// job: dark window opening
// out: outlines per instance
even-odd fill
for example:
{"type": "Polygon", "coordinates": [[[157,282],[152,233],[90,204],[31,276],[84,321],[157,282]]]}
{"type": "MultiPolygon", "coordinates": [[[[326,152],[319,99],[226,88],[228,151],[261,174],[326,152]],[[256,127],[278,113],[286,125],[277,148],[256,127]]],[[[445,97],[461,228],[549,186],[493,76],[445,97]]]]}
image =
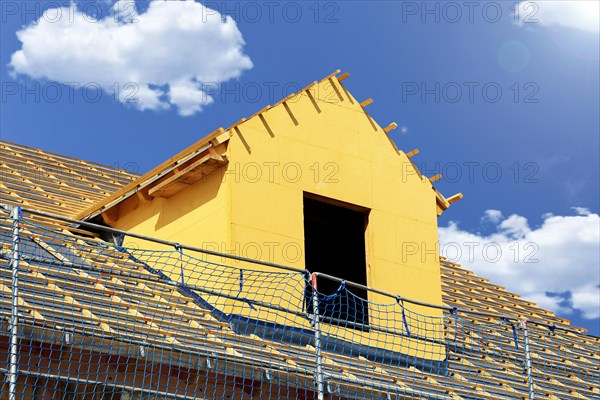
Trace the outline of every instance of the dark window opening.
{"type": "MultiPolygon", "coordinates": [[[[312,272],[319,272],[367,286],[365,232],[368,221],[368,210],[339,202],[310,195],[304,195],[304,221],[305,255],[306,268],[312,272]]],[[[319,296],[319,314],[325,322],[342,323],[338,321],[349,321],[348,327],[367,330],[368,322],[368,314],[367,291],[349,286],[340,289],[340,282],[318,276],[317,285],[319,296]]],[[[307,289],[307,312],[313,314],[312,294],[310,289],[307,289]]]]}

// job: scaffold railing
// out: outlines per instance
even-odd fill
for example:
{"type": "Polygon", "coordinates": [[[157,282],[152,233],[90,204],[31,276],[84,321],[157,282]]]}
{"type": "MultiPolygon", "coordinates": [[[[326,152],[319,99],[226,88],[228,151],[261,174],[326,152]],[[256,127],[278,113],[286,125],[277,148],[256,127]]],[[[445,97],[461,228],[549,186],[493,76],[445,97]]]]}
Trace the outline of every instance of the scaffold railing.
{"type": "Polygon", "coordinates": [[[327,399],[598,399],[600,395],[600,339],[585,334],[574,328],[528,318],[527,309],[507,306],[505,315],[488,311],[485,298],[464,299],[453,305],[431,305],[323,274],[189,247],[86,223],[56,216],[64,224],[54,225],[22,216],[20,208],[5,206],[0,213],[0,235],[2,242],[0,277],[0,399],[248,399],[252,398],[327,399]],[[336,281],[338,289],[331,293],[319,292],[319,281],[336,281]],[[123,236],[139,239],[136,246],[128,245],[123,236]]]}

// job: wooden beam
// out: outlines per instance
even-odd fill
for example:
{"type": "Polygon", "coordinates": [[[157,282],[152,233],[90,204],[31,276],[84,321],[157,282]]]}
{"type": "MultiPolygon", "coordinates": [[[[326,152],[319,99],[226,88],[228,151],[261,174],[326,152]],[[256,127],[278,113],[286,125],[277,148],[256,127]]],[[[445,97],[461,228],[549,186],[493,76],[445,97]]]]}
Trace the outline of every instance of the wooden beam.
{"type": "Polygon", "coordinates": [[[458,193],[446,199],[448,202],[449,203],[451,204],[463,198],[463,194],[462,193],[458,193]]]}
{"type": "Polygon", "coordinates": [[[406,154],[407,157],[410,158],[420,153],[420,150],[419,149],[415,149],[407,153],[406,154]]]}
{"type": "Polygon", "coordinates": [[[314,86],[318,84],[318,81],[314,81],[314,82],[310,84],[301,90],[304,91],[302,92],[308,91],[314,86]]]}
{"type": "MultiPolygon", "coordinates": [[[[140,201],[141,202],[146,202],[152,200],[153,198],[152,196],[148,195],[148,190],[145,188],[136,192],[136,195],[140,201]]],[[[119,206],[115,207],[113,208],[119,208],[117,207],[119,206]]]]}
{"type": "Polygon", "coordinates": [[[259,116],[270,109],[272,106],[270,105],[268,105],[263,108],[250,116],[248,119],[249,120],[255,117],[255,116],[259,116]]]}
{"type": "Polygon", "coordinates": [[[318,113],[322,113],[320,112],[322,111],[317,102],[312,94],[310,90],[306,90],[307,97],[308,97],[311,102],[318,113]]]}
{"type": "Polygon", "coordinates": [[[397,126],[398,126],[396,122],[393,122],[383,129],[383,130],[386,134],[387,133],[392,130],[397,128],[397,126]]]}
{"type": "Polygon", "coordinates": [[[295,125],[299,125],[298,121],[285,101],[281,103],[283,104],[283,106],[295,125]]]}
{"type": "Polygon", "coordinates": [[[341,71],[338,69],[337,69],[329,75],[323,78],[320,82],[323,82],[332,78],[339,74],[341,71]]]}
{"type": "Polygon", "coordinates": [[[271,138],[275,137],[274,133],[265,118],[262,114],[259,114],[258,116],[271,138]]]}
{"type": "Polygon", "coordinates": [[[224,161],[224,159],[222,155],[218,152],[217,151],[214,146],[213,146],[209,148],[208,151],[212,158],[218,161],[224,161]]]}
{"type": "Polygon", "coordinates": [[[337,78],[339,82],[340,80],[340,82],[348,78],[351,75],[347,72],[345,72],[345,73],[341,75],[338,77],[337,78]]]}
{"type": "Polygon", "coordinates": [[[364,108],[365,107],[369,105],[373,102],[373,99],[371,98],[369,98],[360,103],[360,106],[364,108]]]}
{"type": "Polygon", "coordinates": [[[117,206],[110,208],[102,212],[101,215],[103,222],[109,225],[117,221],[118,220],[119,212],[119,208],[120,207],[117,206]]]}
{"type": "MultiPolygon", "coordinates": [[[[132,181],[111,194],[73,217],[74,219],[83,220],[91,215],[95,215],[104,208],[112,206],[114,202],[119,202],[123,200],[123,197],[128,197],[134,194],[130,192],[136,188],[144,187],[158,179],[167,170],[173,167],[183,159],[192,156],[195,152],[204,147],[214,139],[218,139],[218,137],[226,132],[220,127],[191,146],[185,149],[140,177],[132,181]]],[[[227,138],[222,141],[229,140],[227,138]]]]}
{"type": "Polygon", "coordinates": [[[429,181],[433,183],[434,182],[442,178],[443,177],[442,174],[436,174],[436,175],[430,178],[429,177],[429,181]]]}
{"type": "Polygon", "coordinates": [[[37,284],[44,282],[49,291],[60,294],[63,298],[65,303],[71,304],[73,306],[80,309],[83,316],[90,319],[98,324],[101,328],[103,330],[111,334],[115,334],[115,332],[109,325],[94,314],[87,305],[77,301],[70,295],[54,283],[58,283],[61,281],[47,277],[39,272],[32,269],[29,272],[34,278],[37,284]]]}
{"type": "MultiPolygon", "coordinates": [[[[16,298],[17,305],[34,317],[36,319],[40,321],[44,321],[46,320],[43,315],[38,312],[36,307],[31,305],[25,301],[20,297],[16,298]]],[[[0,293],[4,293],[2,297],[9,298],[12,294],[12,288],[10,288],[1,283],[0,284],[0,293]]]]}
{"type": "Polygon", "coordinates": [[[163,197],[168,198],[188,186],[198,181],[204,177],[213,173],[228,161],[220,155],[216,156],[210,153],[209,153],[182,170],[178,173],[164,180],[155,186],[149,189],[148,194],[155,197],[163,197]]]}

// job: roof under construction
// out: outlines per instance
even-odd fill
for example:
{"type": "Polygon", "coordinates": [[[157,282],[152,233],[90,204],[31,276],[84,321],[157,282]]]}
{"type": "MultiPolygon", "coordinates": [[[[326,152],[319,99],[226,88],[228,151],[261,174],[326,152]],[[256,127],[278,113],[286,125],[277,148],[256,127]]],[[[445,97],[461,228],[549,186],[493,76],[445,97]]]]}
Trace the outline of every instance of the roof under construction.
{"type": "MultiPolygon", "coordinates": [[[[2,241],[0,272],[0,353],[6,362],[0,365],[0,376],[4,378],[0,397],[76,399],[225,399],[259,398],[332,399],[600,399],[600,339],[494,283],[444,258],[440,259],[443,304],[429,304],[373,288],[361,287],[368,295],[360,299],[351,289],[359,285],[320,273],[216,252],[97,225],[108,220],[114,206],[135,196],[145,199],[168,196],[200,180],[208,171],[226,164],[228,140],[241,125],[274,107],[286,107],[287,98],[226,129],[219,129],[142,176],[8,142],[0,142],[0,234],[2,241]],[[340,285],[333,294],[319,294],[316,278],[332,279],[340,285]],[[361,320],[348,315],[359,304],[368,310],[368,318],[361,320]],[[127,238],[137,238],[136,246],[127,243],[127,238]]],[[[461,195],[446,198],[434,188],[438,215],[461,195]]],[[[337,71],[324,80],[346,78],[337,71]]],[[[423,179],[431,196],[430,183],[438,178],[423,179]]]]}
{"type": "Polygon", "coordinates": [[[0,202],[28,207],[65,216],[73,216],[114,193],[118,189],[138,178],[137,174],[131,172],[41,150],[10,142],[0,141],[0,202]]]}
{"type": "MultiPolygon", "coordinates": [[[[296,319],[311,319],[311,314],[294,314],[289,303],[306,301],[306,278],[304,273],[274,269],[269,272],[244,269],[208,260],[210,256],[181,250],[150,251],[123,247],[20,219],[18,223],[20,249],[18,311],[20,344],[18,369],[28,386],[36,379],[64,381],[77,393],[86,393],[94,388],[138,388],[140,393],[172,394],[189,398],[240,398],[249,394],[262,398],[313,398],[316,349],[313,330],[294,328],[296,319]],[[160,271],[184,262],[202,271],[203,278],[193,282],[172,281],[160,271]],[[249,318],[249,310],[262,308],[285,316],[286,325],[249,318]],[[266,280],[286,289],[288,300],[275,298],[263,289],[266,280]],[[215,275],[227,276],[235,290],[216,284],[215,275]],[[227,302],[239,303],[235,313],[222,312],[227,302]],[[211,386],[215,393],[206,393],[211,386]]],[[[394,348],[377,351],[378,343],[358,347],[324,329],[320,353],[327,390],[339,398],[412,398],[467,399],[528,398],[529,383],[539,398],[566,399],[593,399],[599,396],[600,339],[583,334],[583,330],[453,263],[441,259],[445,317],[432,318],[412,312],[410,300],[370,305],[373,317],[370,328],[393,333],[394,348]],[[441,362],[428,361],[433,356],[418,348],[421,341],[438,341],[446,353],[441,362]],[[443,337],[416,337],[415,330],[435,332],[437,327],[442,328],[443,337]],[[530,351],[532,383],[524,371],[525,351],[530,351]],[[528,319],[528,340],[525,344],[520,319],[528,319]]],[[[2,315],[2,352],[7,357],[12,298],[10,263],[15,223],[4,212],[0,219],[3,267],[0,271],[0,307],[2,315]]]]}

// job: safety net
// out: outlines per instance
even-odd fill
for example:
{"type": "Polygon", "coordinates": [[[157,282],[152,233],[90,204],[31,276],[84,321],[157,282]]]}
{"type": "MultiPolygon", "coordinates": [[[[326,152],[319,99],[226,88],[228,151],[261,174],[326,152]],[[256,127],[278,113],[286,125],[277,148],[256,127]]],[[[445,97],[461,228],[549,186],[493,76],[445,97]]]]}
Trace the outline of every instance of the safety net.
{"type": "MultiPolygon", "coordinates": [[[[505,314],[489,314],[485,297],[464,298],[453,305],[430,306],[314,272],[286,270],[220,255],[191,252],[180,246],[161,248],[155,243],[127,245],[119,235],[105,235],[67,226],[52,226],[3,212],[0,216],[1,255],[0,278],[0,357],[1,399],[231,399],[253,398],[326,399],[600,399],[600,340],[564,325],[527,321],[527,309],[506,307],[505,314]],[[319,292],[319,281],[333,278],[338,289],[328,293],[319,292]]],[[[505,291],[487,295],[504,296],[509,304],[511,299],[505,291]]]]}

